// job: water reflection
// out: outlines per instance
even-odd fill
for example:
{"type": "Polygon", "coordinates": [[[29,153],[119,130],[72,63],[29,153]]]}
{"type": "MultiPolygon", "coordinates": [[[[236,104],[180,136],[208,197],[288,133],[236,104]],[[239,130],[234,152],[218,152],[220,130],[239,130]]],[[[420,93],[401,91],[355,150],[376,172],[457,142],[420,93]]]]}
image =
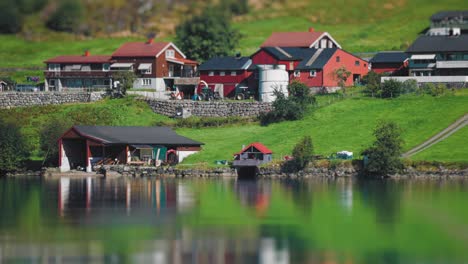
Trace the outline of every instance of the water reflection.
{"type": "Polygon", "coordinates": [[[431,263],[466,263],[468,259],[468,210],[465,205],[468,198],[467,185],[462,182],[354,182],[349,180],[281,181],[193,180],[133,179],[124,178],[111,180],[88,178],[79,180],[62,178],[58,180],[24,179],[0,179],[0,261],[16,262],[175,263],[431,263]]]}

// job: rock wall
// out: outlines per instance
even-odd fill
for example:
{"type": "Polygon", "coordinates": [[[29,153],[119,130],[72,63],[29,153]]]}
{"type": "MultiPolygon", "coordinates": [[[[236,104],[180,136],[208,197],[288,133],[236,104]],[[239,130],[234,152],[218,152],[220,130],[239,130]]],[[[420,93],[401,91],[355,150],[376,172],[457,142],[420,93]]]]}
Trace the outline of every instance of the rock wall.
{"type": "Polygon", "coordinates": [[[170,100],[166,101],[162,100],[146,99],[145,100],[154,112],[160,114],[171,117],[176,115],[176,111],[178,108],[182,108],[184,113],[184,117],[192,115],[202,117],[223,117],[234,116],[249,117],[258,116],[261,112],[270,112],[273,108],[271,103],[255,102],[239,102],[217,101],[212,101],[208,102],[202,101],[176,100],[170,100]]]}
{"type": "Polygon", "coordinates": [[[68,93],[60,92],[4,92],[0,94],[0,109],[6,109],[18,107],[25,107],[41,105],[63,104],[70,103],[75,103],[94,102],[102,99],[105,94],[104,92],[66,92],[68,93]]]}

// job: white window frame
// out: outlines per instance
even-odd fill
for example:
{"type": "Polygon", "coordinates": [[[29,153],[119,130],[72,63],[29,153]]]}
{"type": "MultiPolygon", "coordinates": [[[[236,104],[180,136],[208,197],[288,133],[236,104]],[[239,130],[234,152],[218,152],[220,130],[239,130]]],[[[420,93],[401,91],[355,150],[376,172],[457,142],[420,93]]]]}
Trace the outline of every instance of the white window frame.
{"type": "Polygon", "coordinates": [[[172,49],[167,49],[165,52],[166,59],[167,58],[175,58],[175,51],[172,49]]]}
{"type": "Polygon", "coordinates": [[[225,71],[220,71],[219,76],[225,76],[225,71]]]}
{"type": "Polygon", "coordinates": [[[300,73],[301,74],[299,70],[295,70],[293,74],[294,77],[300,77],[300,73]]]}
{"type": "Polygon", "coordinates": [[[108,63],[103,63],[102,66],[102,71],[106,72],[110,71],[110,64],[108,63]],[[107,70],[105,66],[107,65],[107,70]]]}
{"type": "Polygon", "coordinates": [[[214,76],[215,74],[215,72],[213,71],[209,71],[208,74],[208,76],[214,76]]]}
{"type": "Polygon", "coordinates": [[[316,77],[316,70],[310,70],[309,72],[309,76],[312,77],[316,77]]]}
{"type": "Polygon", "coordinates": [[[360,66],[360,61],[358,60],[355,61],[355,66],[360,66]]]}
{"type": "Polygon", "coordinates": [[[235,71],[231,71],[230,75],[233,76],[237,76],[237,72],[235,71]]]}
{"type": "Polygon", "coordinates": [[[141,73],[144,74],[152,74],[152,66],[151,66],[146,70],[142,70],[141,73]]]}
{"type": "Polygon", "coordinates": [[[151,86],[151,84],[152,82],[150,78],[146,78],[142,79],[142,85],[145,86],[151,86]]]}
{"type": "Polygon", "coordinates": [[[48,65],[48,71],[59,72],[60,70],[60,64],[52,63],[48,65]]]}

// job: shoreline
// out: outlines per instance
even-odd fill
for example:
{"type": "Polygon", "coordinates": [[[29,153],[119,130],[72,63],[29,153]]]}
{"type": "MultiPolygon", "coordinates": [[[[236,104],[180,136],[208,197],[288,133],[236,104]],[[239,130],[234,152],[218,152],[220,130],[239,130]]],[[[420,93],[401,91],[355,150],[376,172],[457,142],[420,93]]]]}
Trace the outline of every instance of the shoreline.
{"type": "MultiPolygon", "coordinates": [[[[39,177],[47,179],[55,179],[65,177],[74,179],[93,178],[116,178],[120,177],[135,178],[155,177],[170,178],[238,178],[236,169],[228,167],[220,168],[192,169],[185,169],[174,167],[151,167],[119,165],[94,166],[94,171],[90,173],[79,171],[73,171],[62,173],[55,168],[47,168],[40,171],[30,171],[11,173],[4,175],[7,177],[39,177]]],[[[302,171],[294,173],[288,173],[282,172],[279,166],[273,167],[260,167],[257,173],[256,179],[299,179],[322,178],[326,179],[349,178],[355,179],[361,178],[359,170],[352,166],[346,166],[333,168],[319,167],[309,167],[302,171]]],[[[409,166],[403,172],[381,178],[401,180],[410,179],[468,179],[468,168],[462,169],[447,169],[443,167],[418,170],[409,166]]]]}

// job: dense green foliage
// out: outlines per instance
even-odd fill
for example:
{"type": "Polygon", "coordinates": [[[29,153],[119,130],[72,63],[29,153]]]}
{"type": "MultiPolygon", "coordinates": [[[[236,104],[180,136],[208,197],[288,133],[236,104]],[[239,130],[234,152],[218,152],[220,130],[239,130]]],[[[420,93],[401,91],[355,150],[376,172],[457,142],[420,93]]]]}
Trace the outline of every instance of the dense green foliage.
{"type": "Polygon", "coordinates": [[[0,173],[5,172],[14,171],[20,169],[24,161],[29,157],[29,153],[27,147],[25,143],[25,139],[17,125],[13,123],[7,122],[0,120],[0,173]]]}
{"type": "Polygon", "coordinates": [[[379,74],[373,71],[370,71],[367,75],[363,77],[363,82],[365,86],[364,93],[371,97],[377,97],[380,93],[381,74],[379,74]]]}
{"type": "Polygon", "coordinates": [[[371,71],[368,76],[365,77],[366,82],[366,86],[363,92],[368,96],[372,97],[385,98],[393,98],[398,97],[403,94],[412,94],[423,95],[425,94],[433,96],[439,96],[447,94],[451,92],[446,85],[442,84],[425,83],[420,86],[418,86],[417,80],[411,79],[401,82],[393,79],[387,80],[380,84],[380,79],[381,75],[379,75],[371,71]]]}
{"type": "Polygon", "coordinates": [[[312,140],[310,136],[305,136],[293,147],[292,153],[293,159],[285,162],[283,165],[282,170],[286,172],[297,172],[302,170],[307,167],[308,164],[313,161],[314,155],[313,145],[312,140]]]}
{"type": "Polygon", "coordinates": [[[398,172],[403,168],[403,164],[401,160],[403,141],[401,137],[401,130],[395,122],[387,121],[381,121],[376,128],[373,134],[376,139],[372,146],[363,151],[365,166],[365,172],[370,175],[377,176],[384,176],[398,172]]]}
{"type": "Polygon", "coordinates": [[[392,79],[388,80],[385,80],[381,85],[380,93],[380,97],[385,98],[394,98],[400,96],[400,95],[402,92],[402,82],[392,79]]]}
{"type": "Polygon", "coordinates": [[[55,11],[51,15],[48,19],[46,23],[47,27],[54,30],[58,31],[71,32],[78,32],[84,16],[84,8],[82,2],[79,0],[64,0],[60,1],[59,5],[55,11]]]}
{"type": "Polygon", "coordinates": [[[345,88],[347,79],[348,79],[351,74],[351,72],[347,70],[347,69],[343,66],[339,68],[335,70],[334,70],[333,74],[335,79],[338,83],[339,86],[343,89],[345,88]]]}
{"type": "Polygon", "coordinates": [[[215,8],[210,8],[201,14],[191,18],[177,26],[176,31],[175,44],[190,58],[202,62],[217,56],[225,56],[233,53],[239,42],[240,36],[239,32],[235,29],[233,29],[230,23],[230,17],[227,13],[215,8]]]}
{"type": "Polygon", "coordinates": [[[0,34],[9,33],[16,33],[20,31],[22,27],[23,20],[19,10],[18,9],[13,0],[2,0],[0,3],[0,34]]]}
{"type": "Polygon", "coordinates": [[[134,82],[137,78],[136,74],[132,71],[121,71],[113,74],[114,81],[118,81],[120,82],[120,86],[118,86],[119,91],[117,91],[118,94],[122,94],[125,95],[127,90],[132,89],[133,87],[134,82]]]}
{"type": "Polygon", "coordinates": [[[250,11],[249,10],[248,0],[222,0],[220,3],[220,9],[223,10],[228,10],[234,15],[241,15],[246,14],[250,11]]]}
{"type": "Polygon", "coordinates": [[[304,117],[305,114],[308,109],[308,107],[316,102],[315,97],[311,93],[309,88],[303,83],[297,81],[293,81],[288,87],[289,97],[286,97],[282,92],[278,91],[274,91],[276,98],[273,104],[273,110],[267,113],[262,113],[260,116],[260,120],[262,125],[267,125],[273,123],[280,122],[288,120],[298,120],[304,117]]]}
{"type": "Polygon", "coordinates": [[[46,121],[39,133],[40,147],[41,155],[44,159],[49,165],[57,165],[58,157],[58,143],[57,141],[62,134],[67,130],[74,125],[74,121],[70,119],[57,118],[53,118],[46,121]]]}

